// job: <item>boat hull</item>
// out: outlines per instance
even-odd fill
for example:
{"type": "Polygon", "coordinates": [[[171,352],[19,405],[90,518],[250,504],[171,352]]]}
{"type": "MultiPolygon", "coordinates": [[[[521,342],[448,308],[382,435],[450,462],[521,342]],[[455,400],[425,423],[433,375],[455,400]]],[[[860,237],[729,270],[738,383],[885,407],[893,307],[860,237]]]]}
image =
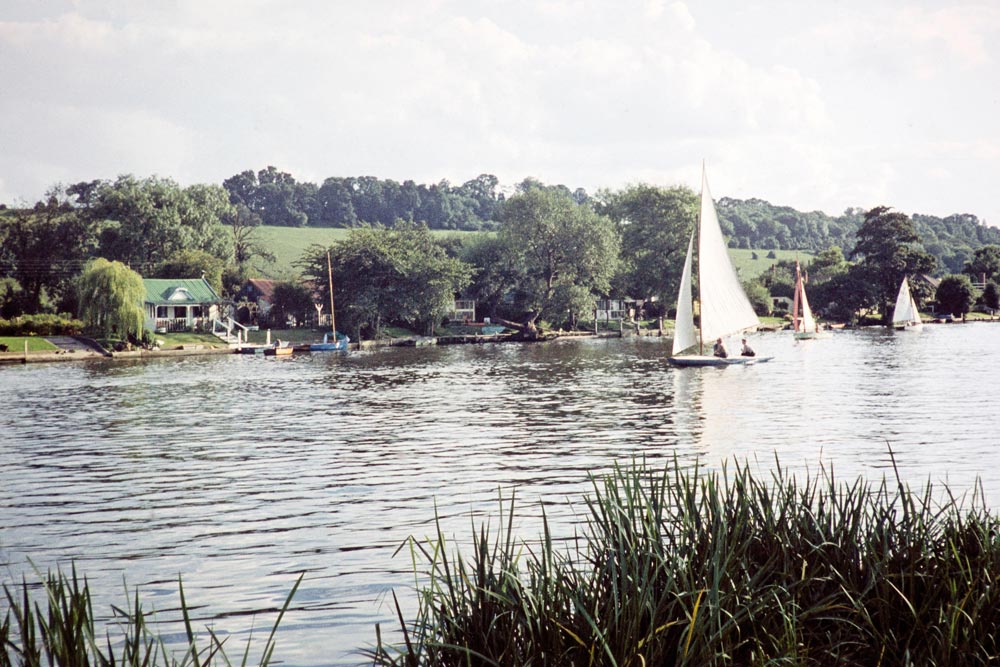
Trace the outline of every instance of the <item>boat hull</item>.
{"type": "Polygon", "coordinates": [[[272,347],[264,350],[263,354],[266,356],[288,356],[293,354],[294,349],[291,347],[278,347],[276,348],[272,347]]]}
{"type": "Polygon", "coordinates": [[[829,338],[830,334],[823,332],[798,332],[793,335],[796,340],[807,340],[822,339],[829,338]]]}
{"type": "Polygon", "coordinates": [[[308,345],[308,350],[311,352],[336,351],[344,351],[348,349],[348,341],[345,339],[341,339],[334,343],[316,343],[308,345]]]}
{"type": "Polygon", "coordinates": [[[703,355],[689,355],[685,356],[676,356],[668,357],[668,362],[672,365],[680,367],[719,367],[735,365],[750,365],[768,361],[774,357],[731,357],[725,358],[703,355]]]}

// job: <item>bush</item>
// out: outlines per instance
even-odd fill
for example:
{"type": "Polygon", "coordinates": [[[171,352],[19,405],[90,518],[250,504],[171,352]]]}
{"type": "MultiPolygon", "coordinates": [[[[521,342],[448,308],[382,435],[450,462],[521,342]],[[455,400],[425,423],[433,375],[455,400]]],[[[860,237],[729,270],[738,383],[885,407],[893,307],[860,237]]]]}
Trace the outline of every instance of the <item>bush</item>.
{"type": "Polygon", "coordinates": [[[67,312],[58,315],[48,314],[22,315],[8,320],[0,319],[0,335],[11,336],[60,336],[75,335],[79,333],[83,326],[82,321],[72,318],[67,312]]]}

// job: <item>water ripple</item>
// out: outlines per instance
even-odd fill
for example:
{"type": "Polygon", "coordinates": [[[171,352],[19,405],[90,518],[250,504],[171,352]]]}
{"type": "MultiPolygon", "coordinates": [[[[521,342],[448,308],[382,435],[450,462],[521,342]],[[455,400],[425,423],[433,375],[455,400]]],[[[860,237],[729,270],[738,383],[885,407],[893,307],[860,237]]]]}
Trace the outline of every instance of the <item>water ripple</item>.
{"type": "Polygon", "coordinates": [[[922,333],[838,332],[830,340],[795,342],[785,333],[763,334],[754,341],[759,352],[777,357],[770,363],[722,369],[671,369],[663,340],[575,340],[543,345],[493,345],[408,349],[271,359],[237,355],[134,362],[54,364],[0,369],[0,390],[6,399],[0,427],[0,558],[6,582],[73,560],[95,588],[95,610],[122,603],[122,580],[139,587],[147,604],[164,611],[166,632],[177,617],[177,576],[183,575],[187,595],[203,622],[242,641],[252,627],[266,627],[300,571],[307,575],[279,637],[278,654],[288,665],[358,664],[357,650],[374,639],[375,622],[392,627],[391,588],[410,606],[413,580],[407,555],[392,556],[406,538],[435,535],[435,511],[443,531],[464,541],[474,520],[497,520],[499,500],[515,494],[522,509],[515,526],[526,538],[539,534],[542,504],[558,538],[569,537],[584,518],[579,498],[592,489],[587,477],[636,458],[718,468],[735,457],[769,471],[777,452],[783,465],[798,473],[833,465],[840,477],[893,475],[890,445],[903,478],[912,483],[949,481],[959,492],[971,489],[979,475],[990,503],[1000,500],[992,406],[1000,400],[1000,386],[989,379],[1000,366],[1000,328],[984,325],[926,327],[922,333]]]}

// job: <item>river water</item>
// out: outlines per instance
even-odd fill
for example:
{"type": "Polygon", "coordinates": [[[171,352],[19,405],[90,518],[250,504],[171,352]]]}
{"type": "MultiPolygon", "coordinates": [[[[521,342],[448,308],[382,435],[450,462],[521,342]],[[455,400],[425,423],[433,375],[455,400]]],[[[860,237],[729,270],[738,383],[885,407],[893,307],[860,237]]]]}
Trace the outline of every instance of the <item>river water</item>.
{"type": "Polygon", "coordinates": [[[931,480],[968,493],[980,478],[987,503],[1000,508],[1000,463],[994,418],[1000,399],[1000,327],[994,324],[926,326],[922,332],[843,331],[825,340],[795,342],[787,331],[753,336],[758,353],[776,358],[749,367],[675,369],[666,365],[667,341],[660,339],[577,339],[550,343],[406,348],[285,358],[234,355],[136,361],[61,363],[0,368],[0,582],[11,584],[53,567],[74,565],[90,581],[98,614],[125,603],[124,585],[138,586],[145,610],[159,610],[168,639],[176,632],[178,575],[198,623],[230,637],[229,655],[238,656],[251,626],[259,641],[301,571],[306,576],[279,633],[276,659],[295,666],[363,664],[359,650],[374,643],[376,623],[393,626],[392,591],[412,610],[414,577],[408,551],[394,552],[408,538],[434,535],[436,513],[446,534],[465,541],[474,522],[498,518],[498,498],[517,494],[519,535],[537,537],[542,504],[557,534],[568,535],[585,514],[581,498],[592,489],[588,476],[641,457],[658,465],[699,463],[714,470],[735,459],[769,471],[776,463],[803,475],[831,465],[840,478],[892,476],[890,447],[903,478],[918,487],[931,480]]]}

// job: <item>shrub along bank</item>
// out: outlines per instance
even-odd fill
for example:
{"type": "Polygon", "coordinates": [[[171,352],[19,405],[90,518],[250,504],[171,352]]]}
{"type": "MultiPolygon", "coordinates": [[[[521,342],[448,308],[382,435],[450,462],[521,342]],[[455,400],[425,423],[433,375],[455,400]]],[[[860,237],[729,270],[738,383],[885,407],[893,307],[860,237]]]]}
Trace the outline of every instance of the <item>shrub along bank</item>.
{"type": "Polygon", "coordinates": [[[564,546],[553,540],[547,526],[539,543],[525,544],[510,536],[515,514],[510,508],[505,531],[480,528],[468,559],[450,550],[439,530],[436,542],[411,542],[415,557],[424,564],[427,584],[419,591],[419,607],[413,619],[399,619],[404,641],[394,646],[381,641],[370,654],[376,665],[778,665],[977,665],[991,663],[1000,651],[1000,542],[998,520],[974,499],[966,508],[946,491],[940,495],[930,486],[916,493],[900,483],[838,482],[831,471],[802,481],[779,469],[768,479],[755,476],[746,465],[716,473],[675,466],[659,471],[638,465],[596,482],[583,535],[564,546]]]}

